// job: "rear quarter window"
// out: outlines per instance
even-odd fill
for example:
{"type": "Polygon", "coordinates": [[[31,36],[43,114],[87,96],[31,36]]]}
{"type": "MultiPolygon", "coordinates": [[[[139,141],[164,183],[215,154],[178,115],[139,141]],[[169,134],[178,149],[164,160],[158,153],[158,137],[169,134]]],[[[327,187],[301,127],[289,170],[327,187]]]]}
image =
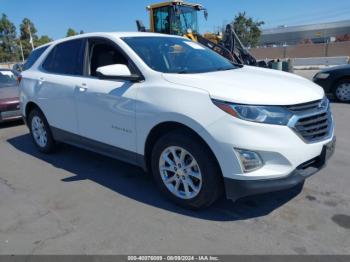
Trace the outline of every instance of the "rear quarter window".
{"type": "Polygon", "coordinates": [[[26,62],[23,66],[23,70],[26,70],[32,67],[33,65],[37,60],[49,46],[48,44],[47,46],[41,47],[36,49],[32,51],[26,62]]]}
{"type": "Polygon", "coordinates": [[[45,60],[42,66],[45,71],[52,73],[72,75],[83,75],[83,65],[84,43],[84,39],[78,39],[76,40],[72,40],[58,44],[53,48],[45,60]]]}

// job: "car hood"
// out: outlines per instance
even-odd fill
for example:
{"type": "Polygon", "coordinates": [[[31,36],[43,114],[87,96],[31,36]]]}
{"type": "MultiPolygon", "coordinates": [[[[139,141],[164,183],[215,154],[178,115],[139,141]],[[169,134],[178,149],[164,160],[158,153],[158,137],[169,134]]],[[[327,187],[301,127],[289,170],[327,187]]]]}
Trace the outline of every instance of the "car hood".
{"type": "Polygon", "coordinates": [[[322,69],[320,72],[328,72],[326,73],[339,70],[348,70],[350,73],[350,65],[348,64],[345,65],[335,66],[322,69]]]}
{"type": "Polygon", "coordinates": [[[213,99],[223,100],[229,102],[248,104],[271,105],[287,105],[303,103],[321,99],[324,95],[323,89],[305,78],[292,74],[270,69],[257,68],[257,67],[244,66],[244,67],[232,70],[197,74],[163,74],[164,79],[172,83],[206,90],[213,99]]]}
{"type": "Polygon", "coordinates": [[[0,100],[4,99],[17,98],[19,97],[19,90],[17,85],[12,85],[14,86],[0,86],[0,100]]]}

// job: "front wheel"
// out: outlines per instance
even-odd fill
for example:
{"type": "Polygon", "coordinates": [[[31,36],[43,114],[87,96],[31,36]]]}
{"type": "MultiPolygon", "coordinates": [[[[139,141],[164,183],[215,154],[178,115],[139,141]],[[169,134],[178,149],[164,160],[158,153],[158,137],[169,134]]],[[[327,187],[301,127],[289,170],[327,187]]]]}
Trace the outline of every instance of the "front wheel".
{"type": "Polygon", "coordinates": [[[334,90],[334,95],[337,100],[337,101],[344,102],[350,102],[350,80],[343,80],[339,82],[338,82],[335,87],[334,90]]]}
{"type": "Polygon", "coordinates": [[[221,173],[213,155],[204,143],[192,134],[180,131],[176,131],[168,134],[160,138],[155,145],[152,154],[152,172],[157,183],[163,193],[174,202],[186,208],[197,209],[210,206],[220,195],[222,190],[221,177],[221,173]]]}

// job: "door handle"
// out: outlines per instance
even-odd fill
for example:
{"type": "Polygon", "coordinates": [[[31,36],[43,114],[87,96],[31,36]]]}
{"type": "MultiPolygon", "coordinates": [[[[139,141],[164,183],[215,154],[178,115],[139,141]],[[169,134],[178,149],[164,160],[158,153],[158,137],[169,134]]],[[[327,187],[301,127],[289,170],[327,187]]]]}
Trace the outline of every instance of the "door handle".
{"type": "Polygon", "coordinates": [[[42,85],[45,80],[43,77],[39,77],[39,79],[38,84],[41,85],[42,85]]]}
{"type": "Polygon", "coordinates": [[[82,83],[81,85],[77,85],[77,88],[79,92],[86,92],[88,88],[87,87],[86,83],[82,83]]]}

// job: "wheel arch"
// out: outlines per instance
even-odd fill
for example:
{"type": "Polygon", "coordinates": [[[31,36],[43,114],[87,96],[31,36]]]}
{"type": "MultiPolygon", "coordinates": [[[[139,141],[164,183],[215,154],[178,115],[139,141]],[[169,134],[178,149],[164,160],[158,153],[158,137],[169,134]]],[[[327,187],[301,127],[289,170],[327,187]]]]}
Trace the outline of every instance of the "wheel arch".
{"type": "Polygon", "coordinates": [[[35,102],[29,101],[25,106],[25,119],[28,126],[28,119],[30,112],[34,109],[36,109],[40,110],[41,113],[43,113],[43,112],[40,108],[35,102]]]}
{"type": "Polygon", "coordinates": [[[222,170],[218,160],[214,152],[210,146],[200,134],[190,127],[182,123],[170,121],[159,123],[152,128],[148,135],[146,139],[144,150],[144,157],[146,170],[151,171],[151,156],[154,145],[159,138],[164,135],[175,130],[182,130],[195,136],[199,141],[205,145],[212,156],[219,169],[222,175],[222,170]]]}
{"type": "Polygon", "coordinates": [[[332,84],[331,85],[331,91],[334,92],[337,86],[341,81],[348,80],[350,83],[350,75],[344,75],[340,76],[333,80],[332,84]]]}

